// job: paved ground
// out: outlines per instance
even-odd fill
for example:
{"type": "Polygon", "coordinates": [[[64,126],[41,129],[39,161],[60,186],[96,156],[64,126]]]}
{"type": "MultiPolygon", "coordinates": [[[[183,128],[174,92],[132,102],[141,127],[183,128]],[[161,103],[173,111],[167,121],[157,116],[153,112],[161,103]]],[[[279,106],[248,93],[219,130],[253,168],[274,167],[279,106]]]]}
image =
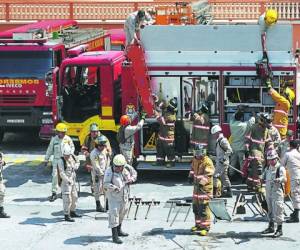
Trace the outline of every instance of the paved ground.
{"type": "MultiPolygon", "coordinates": [[[[259,234],[266,226],[265,218],[254,214],[247,208],[247,214],[242,216],[235,216],[232,222],[218,221],[212,225],[211,233],[206,237],[191,235],[189,230],[193,223],[193,216],[191,212],[184,223],[187,210],[181,210],[172,226],[170,221],[166,222],[169,209],[164,202],[171,198],[186,197],[191,195],[192,188],[186,181],[186,173],[165,174],[152,172],[140,174],[138,183],[132,186],[132,194],[145,200],[155,199],[161,201],[161,205],[150,210],[149,219],[144,219],[147,207],[140,207],[137,216],[137,220],[133,220],[136,207],[132,207],[128,218],[124,223],[124,229],[131,235],[124,239],[124,245],[118,246],[111,242],[111,233],[108,228],[107,215],[94,212],[95,204],[88,185],[89,175],[82,171],[78,173],[81,191],[78,206],[78,212],[84,216],[73,223],[63,222],[62,202],[61,198],[50,204],[47,198],[50,194],[50,169],[42,167],[41,162],[47,145],[31,139],[30,135],[17,136],[8,134],[1,146],[1,150],[5,153],[8,164],[4,172],[7,190],[5,210],[11,215],[11,219],[0,219],[0,250],[23,249],[37,250],[46,249],[169,249],[259,249],[263,247],[267,249],[299,249],[299,242],[300,228],[299,224],[283,224],[284,236],[280,238],[263,237],[259,234]]],[[[232,213],[234,199],[228,199],[227,210],[232,213]]],[[[177,213],[176,208],[170,215],[171,221],[177,213]]],[[[291,213],[286,206],[286,213],[291,213]]],[[[237,185],[236,189],[243,188],[237,185]]]]}

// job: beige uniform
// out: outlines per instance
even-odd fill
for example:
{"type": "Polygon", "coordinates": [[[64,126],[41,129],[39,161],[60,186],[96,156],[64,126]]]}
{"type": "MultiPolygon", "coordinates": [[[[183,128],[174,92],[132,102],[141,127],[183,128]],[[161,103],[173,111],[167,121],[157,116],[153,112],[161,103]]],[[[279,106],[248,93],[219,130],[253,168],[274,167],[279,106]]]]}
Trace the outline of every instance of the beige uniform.
{"type": "Polygon", "coordinates": [[[291,196],[294,209],[300,209],[300,154],[298,150],[297,149],[293,149],[287,152],[286,152],[281,162],[287,169],[290,175],[291,181],[291,196]]]}
{"type": "Polygon", "coordinates": [[[104,174],[107,167],[109,166],[110,162],[109,153],[107,149],[105,147],[101,152],[98,148],[94,148],[91,153],[90,156],[92,167],[92,171],[91,169],[92,174],[94,191],[94,196],[96,201],[100,201],[100,196],[105,194],[104,193],[103,184],[104,174]]]}
{"type": "Polygon", "coordinates": [[[106,192],[107,197],[109,206],[109,227],[112,228],[119,226],[121,224],[128,209],[129,191],[129,184],[136,181],[137,177],[137,173],[133,167],[129,165],[125,165],[123,171],[120,173],[115,173],[111,167],[106,169],[104,177],[104,188],[106,192]]]}
{"type": "Polygon", "coordinates": [[[285,168],[279,163],[281,162],[277,162],[276,166],[268,166],[268,167],[265,172],[266,178],[266,199],[268,207],[268,213],[269,221],[271,222],[275,222],[281,225],[284,220],[284,183],[286,180],[286,173],[285,168]],[[275,178],[279,180],[279,182],[274,182],[275,178]]]}
{"type": "Polygon", "coordinates": [[[222,183],[222,187],[226,188],[227,187],[231,187],[231,184],[228,175],[229,161],[229,157],[232,152],[231,146],[230,145],[226,137],[225,138],[221,132],[216,142],[216,167],[214,175],[214,187],[217,187],[217,178],[220,178],[222,183]]]}
{"type": "Polygon", "coordinates": [[[144,119],[141,119],[138,124],[134,126],[130,125],[126,126],[125,131],[124,129],[125,143],[122,144],[121,142],[119,145],[121,154],[124,156],[128,164],[131,165],[133,160],[134,146],[135,142],[134,141],[134,137],[135,133],[141,129],[143,127],[144,123],[144,119]]]}
{"type": "Polygon", "coordinates": [[[3,170],[3,159],[0,163],[0,207],[3,207],[4,200],[5,194],[5,188],[3,176],[2,172],[3,170]]]}
{"type": "Polygon", "coordinates": [[[267,145],[268,149],[267,150],[275,149],[278,152],[281,141],[281,137],[279,132],[277,128],[276,127],[272,125],[271,128],[268,128],[268,132],[269,138],[267,145]]]}
{"type": "Polygon", "coordinates": [[[62,148],[63,148],[65,144],[67,144],[71,147],[72,151],[73,154],[75,149],[72,139],[68,136],[66,135],[61,139],[60,139],[57,134],[56,136],[52,137],[45,156],[45,161],[49,161],[51,155],[53,155],[52,168],[52,193],[57,193],[58,187],[58,182],[57,169],[58,163],[61,159],[62,155],[62,148]]]}
{"type": "Polygon", "coordinates": [[[71,155],[69,159],[65,161],[61,158],[58,162],[58,167],[60,176],[62,180],[61,186],[63,203],[64,214],[69,215],[71,211],[75,211],[77,199],[78,199],[78,196],[76,188],[76,172],[75,172],[79,167],[80,163],[76,156],[71,155]]]}

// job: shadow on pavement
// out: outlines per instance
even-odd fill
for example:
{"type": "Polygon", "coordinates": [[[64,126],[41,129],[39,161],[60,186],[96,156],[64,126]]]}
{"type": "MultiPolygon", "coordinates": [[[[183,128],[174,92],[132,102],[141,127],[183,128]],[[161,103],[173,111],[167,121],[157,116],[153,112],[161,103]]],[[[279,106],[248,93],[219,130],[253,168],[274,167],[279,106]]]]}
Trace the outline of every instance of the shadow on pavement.
{"type": "Polygon", "coordinates": [[[12,201],[19,202],[26,202],[30,201],[45,202],[50,200],[46,197],[42,197],[38,198],[40,197],[37,197],[33,198],[21,198],[15,199],[12,201]]]}
{"type": "MultiPolygon", "coordinates": [[[[90,213],[95,212],[95,209],[76,209],[76,212],[80,215],[85,216],[86,213],[90,213]]],[[[64,214],[62,210],[59,211],[53,212],[50,214],[53,216],[64,216],[64,214]]]]}
{"type": "Polygon", "coordinates": [[[77,245],[86,246],[90,244],[90,243],[101,242],[112,242],[111,237],[112,236],[91,236],[87,235],[89,236],[80,236],[68,239],[64,241],[64,244],[71,245],[77,245]]]}
{"type": "Polygon", "coordinates": [[[51,224],[63,221],[63,219],[61,218],[51,218],[53,219],[38,217],[35,217],[31,218],[27,218],[24,222],[20,222],[19,224],[24,225],[29,225],[46,226],[47,224],[51,224]]]}

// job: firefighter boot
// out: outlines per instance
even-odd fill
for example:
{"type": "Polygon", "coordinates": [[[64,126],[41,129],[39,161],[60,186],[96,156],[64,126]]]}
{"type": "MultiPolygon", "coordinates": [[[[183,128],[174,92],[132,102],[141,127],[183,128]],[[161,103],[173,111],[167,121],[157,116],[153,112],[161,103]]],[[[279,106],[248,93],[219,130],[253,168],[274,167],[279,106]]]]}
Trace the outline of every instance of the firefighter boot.
{"type": "Polygon", "coordinates": [[[70,217],[75,218],[81,218],[82,216],[78,214],[74,211],[70,211],[70,217]]]}
{"type": "Polygon", "coordinates": [[[119,237],[118,235],[118,231],[117,227],[113,227],[115,228],[112,228],[112,234],[113,242],[117,244],[122,244],[123,243],[119,237]]]}
{"type": "Polygon", "coordinates": [[[99,212],[105,212],[104,208],[103,207],[100,202],[101,201],[96,201],[96,211],[99,212]]]}
{"type": "Polygon", "coordinates": [[[71,215],[65,214],[65,221],[71,222],[75,222],[75,220],[74,219],[69,216],[71,215]]]}
{"type": "Polygon", "coordinates": [[[283,235],[282,229],[282,225],[278,225],[277,228],[277,229],[273,236],[275,238],[279,237],[283,235]]]}
{"type": "Polygon", "coordinates": [[[289,216],[291,217],[285,222],[288,223],[299,223],[299,209],[294,209],[293,213],[289,216]]]}
{"type": "Polygon", "coordinates": [[[129,234],[122,231],[121,226],[123,224],[121,224],[117,227],[118,235],[119,236],[120,236],[123,237],[121,236],[125,237],[129,236],[129,234]]]}
{"type": "Polygon", "coordinates": [[[274,233],[275,232],[274,227],[274,222],[269,222],[268,228],[261,232],[261,234],[267,234],[274,233]]]}
{"type": "Polygon", "coordinates": [[[54,191],[50,197],[49,196],[49,201],[52,202],[53,202],[58,198],[56,193],[54,191]]]}
{"type": "Polygon", "coordinates": [[[226,191],[222,193],[221,197],[230,198],[232,197],[232,192],[231,187],[226,187],[226,191]]]}
{"type": "Polygon", "coordinates": [[[0,218],[9,218],[11,217],[4,212],[4,208],[2,207],[0,207],[0,218]]]}

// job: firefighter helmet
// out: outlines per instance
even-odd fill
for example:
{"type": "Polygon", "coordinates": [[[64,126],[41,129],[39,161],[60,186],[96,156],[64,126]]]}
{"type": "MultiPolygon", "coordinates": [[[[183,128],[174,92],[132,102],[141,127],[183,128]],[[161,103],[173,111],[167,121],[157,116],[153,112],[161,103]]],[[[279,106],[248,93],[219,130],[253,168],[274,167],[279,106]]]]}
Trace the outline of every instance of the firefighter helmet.
{"type": "Polygon", "coordinates": [[[127,163],[125,158],[122,154],[118,154],[113,158],[113,162],[114,166],[123,166],[127,163]]]}
{"type": "Polygon", "coordinates": [[[99,146],[97,145],[101,146],[105,145],[107,143],[107,139],[106,136],[102,135],[98,136],[95,140],[94,139],[95,145],[99,146]]]}
{"type": "Polygon", "coordinates": [[[120,123],[122,126],[126,126],[130,124],[131,122],[131,120],[129,116],[127,115],[122,115],[120,119],[120,123]]]}
{"type": "Polygon", "coordinates": [[[201,156],[205,156],[206,154],[206,149],[203,145],[199,144],[196,144],[194,150],[194,156],[198,157],[201,156]]]}
{"type": "Polygon", "coordinates": [[[170,108],[172,110],[176,110],[177,109],[178,103],[177,98],[173,98],[169,101],[168,108],[170,108]]]}
{"type": "Polygon", "coordinates": [[[288,87],[286,87],[285,92],[284,92],[287,97],[291,103],[294,99],[295,97],[295,94],[293,90],[288,87]]]}
{"type": "Polygon", "coordinates": [[[218,125],[214,125],[211,129],[211,134],[216,134],[217,132],[221,132],[222,130],[220,126],[218,125]]]}
{"type": "Polygon", "coordinates": [[[278,158],[278,155],[275,149],[268,151],[267,156],[267,160],[270,160],[278,158]]]}
{"type": "Polygon", "coordinates": [[[274,9],[268,9],[265,13],[265,17],[264,19],[266,24],[268,25],[272,25],[276,23],[278,19],[278,14],[276,10],[274,9]]]}
{"type": "Polygon", "coordinates": [[[90,126],[90,132],[98,132],[99,130],[98,124],[94,123],[93,122],[90,126]]]}
{"type": "Polygon", "coordinates": [[[200,107],[197,113],[200,112],[204,113],[208,113],[209,111],[209,110],[206,104],[203,103],[200,107]]]}
{"type": "Polygon", "coordinates": [[[57,132],[67,132],[67,125],[63,123],[58,123],[55,128],[57,132]]]}
{"type": "Polygon", "coordinates": [[[72,154],[72,149],[69,144],[65,144],[63,147],[62,152],[62,154],[67,156],[72,154]]]}

